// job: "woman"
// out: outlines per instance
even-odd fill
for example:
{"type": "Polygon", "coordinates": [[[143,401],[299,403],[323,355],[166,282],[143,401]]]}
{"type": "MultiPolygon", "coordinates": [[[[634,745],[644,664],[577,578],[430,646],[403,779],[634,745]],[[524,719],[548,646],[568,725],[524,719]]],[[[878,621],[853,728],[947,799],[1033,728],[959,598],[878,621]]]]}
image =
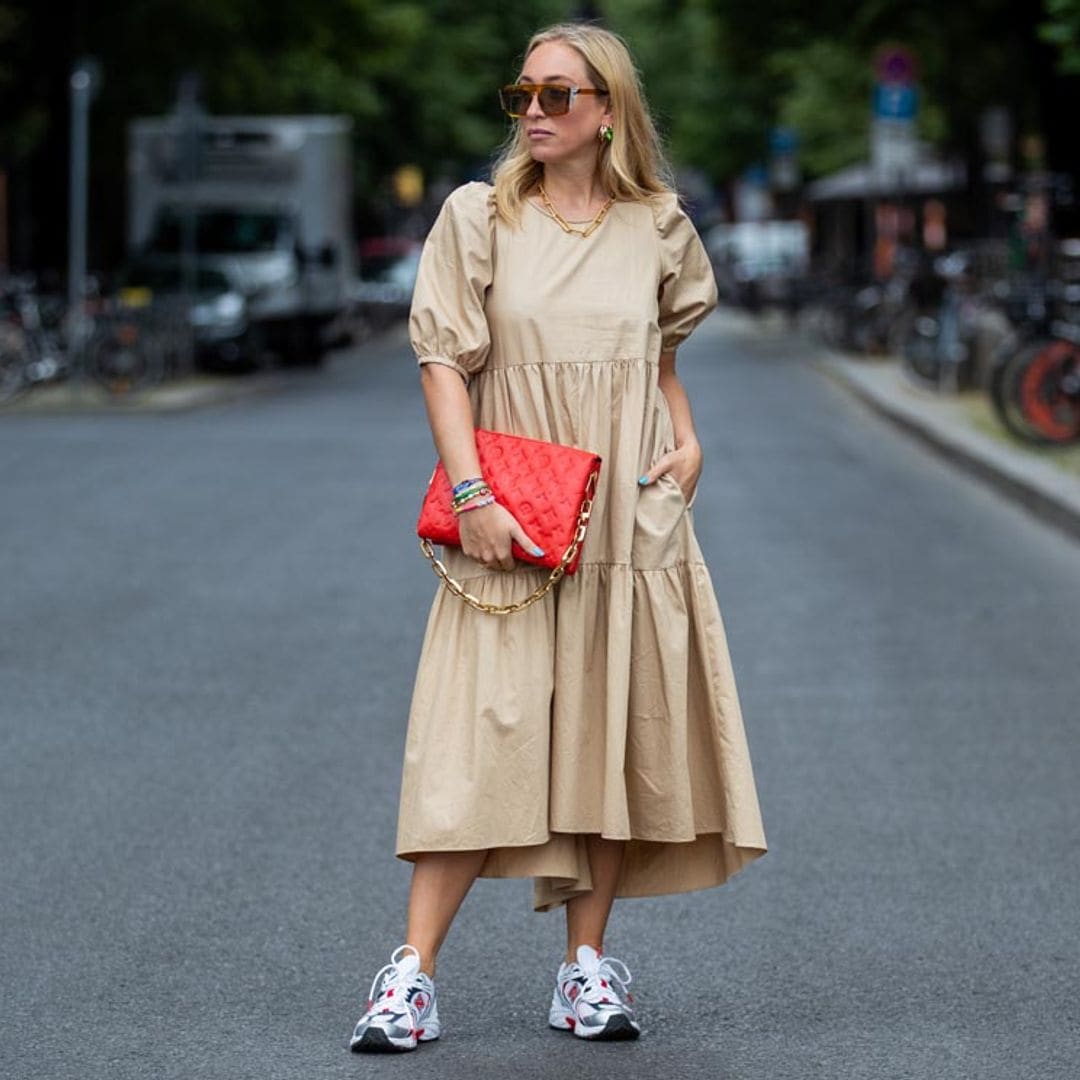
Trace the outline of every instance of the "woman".
{"type": "Polygon", "coordinates": [[[767,849],[720,613],[689,513],[703,461],[686,394],[675,372],[675,348],[716,304],[715,280],[698,234],[678,206],[627,48],[617,36],[593,25],[568,24],[541,31],[530,41],[517,85],[502,91],[503,106],[517,123],[488,183],[467,183],[449,195],[425,245],[410,317],[410,333],[436,449],[454,485],[480,493],[459,515],[461,548],[445,550],[447,569],[482,599],[504,604],[530,593],[548,571],[514,561],[510,542],[536,547],[508,510],[484,495],[473,433],[477,426],[586,448],[604,459],[591,522],[578,571],[537,604],[507,617],[483,614],[440,587],[430,612],[412,698],[401,791],[396,855],[414,863],[405,940],[378,975],[350,1045],[357,1050],[407,1050],[440,1034],[434,981],[437,954],[460,904],[477,876],[533,876],[537,911],[566,905],[567,951],[557,973],[548,1023],[587,1039],[635,1038],[639,1033],[626,966],[601,952],[613,898],[673,893],[717,885],[767,849]]]}

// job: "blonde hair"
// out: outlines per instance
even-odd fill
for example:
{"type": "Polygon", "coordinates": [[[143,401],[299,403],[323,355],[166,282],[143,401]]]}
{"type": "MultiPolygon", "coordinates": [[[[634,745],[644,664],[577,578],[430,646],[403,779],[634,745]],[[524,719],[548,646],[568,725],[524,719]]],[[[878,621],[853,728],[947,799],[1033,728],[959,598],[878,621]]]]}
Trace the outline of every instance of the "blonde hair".
{"type": "MultiPolygon", "coordinates": [[[[525,60],[539,44],[562,41],[582,55],[589,80],[599,89],[608,91],[614,131],[612,142],[598,139],[598,172],[602,187],[617,199],[641,202],[674,189],[670,166],[666,160],[657,131],[646,104],[639,76],[625,41],[616,33],[588,23],[559,23],[533,34],[525,51],[525,60]]],[[[543,163],[533,160],[522,123],[516,122],[492,169],[498,216],[509,223],[517,224],[525,195],[543,179],[543,163]]]]}

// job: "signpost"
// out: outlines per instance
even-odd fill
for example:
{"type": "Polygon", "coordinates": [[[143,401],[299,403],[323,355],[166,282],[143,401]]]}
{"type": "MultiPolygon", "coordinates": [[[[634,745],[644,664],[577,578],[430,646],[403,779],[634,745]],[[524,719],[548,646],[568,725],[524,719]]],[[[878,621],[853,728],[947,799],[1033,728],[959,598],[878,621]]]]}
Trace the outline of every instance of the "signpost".
{"type": "Polygon", "coordinates": [[[85,308],[87,249],[88,127],[90,105],[100,86],[101,79],[100,66],[96,60],[87,58],[79,62],[70,74],[71,108],[69,187],[68,315],[69,353],[77,377],[82,377],[87,325],[85,308]]]}
{"type": "Polygon", "coordinates": [[[893,273],[898,245],[906,228],[907,214],[904,197],[917,161],[915,122],[918,106],[915,58],[909,50],[900,46],[888,46],[878,51],[875,58],[876,81],[872,93],[871,167],[879,200],[875,203],[868,200],[866,207],[869,232],[873,237],[871,261],[875,278],[886,279],[893,273]]]}
{"type": "Polygon", "coordinates": [[[781,127],[771,128],[769,135],[769,148],[770,154],[768,167],[770,184],[776,199],[778,213],[783,217],[793,216],[798,200],[797,190],[801,180],[798,157],[799,135],[795,128],[781,127]]]}
{"type": "Polygon", "coordinates": [[[875,66],[877,78],[872,97],[871,162],[880,190],[893,192],[901,197],[917,160],[917,146],[915,128],[918,106],[918,94],[916,86],[916,63],[913,54],[903,47],[893,46],[880,51],[875,66]]]}

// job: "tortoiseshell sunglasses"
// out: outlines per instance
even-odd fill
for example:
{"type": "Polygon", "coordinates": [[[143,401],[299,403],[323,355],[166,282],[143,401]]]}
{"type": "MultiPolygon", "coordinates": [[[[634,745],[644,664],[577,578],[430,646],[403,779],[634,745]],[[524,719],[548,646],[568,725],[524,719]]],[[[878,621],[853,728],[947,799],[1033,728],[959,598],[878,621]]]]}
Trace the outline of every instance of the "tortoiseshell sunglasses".
{"type": "Polygon", "coordinates": [[[593,88],[581,88],[555,84],[515,84],[503,87],[499,91],[500,101],[503,109],[510,117],[520,118],[526,115],[534,96],[538,97],[540,107],[546,116],[564,115],[570,111],[574,98],[579,94],[598,95],[607,95],[609,91],[593,88]]]}

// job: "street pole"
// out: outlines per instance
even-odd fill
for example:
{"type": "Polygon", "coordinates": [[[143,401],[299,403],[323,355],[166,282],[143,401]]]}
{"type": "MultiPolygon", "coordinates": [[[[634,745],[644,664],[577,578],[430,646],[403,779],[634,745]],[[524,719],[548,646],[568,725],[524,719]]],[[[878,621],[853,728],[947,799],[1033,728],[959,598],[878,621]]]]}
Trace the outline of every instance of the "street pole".
{"type": "Polygon", "coordinates": [[[0,274],[6,274],[9,266],[8,219],[7,173],[0,168],[0,274]]]}
{"type": "MultiPolygon", "coordinates": [[[[196,72],[188,71],[180,79],[177,93],[176,114],[178,119],[180,150],[179,156],[181,185],[183,194],[180,228],[180,261],[185,323],[189,328],[197,289],[198,265],[198,212],[196,202],[196,193],[200,172],[202,118],[204,114],[200,102],[200,77],[196,72]]],[[[188,333],[184,338],[189,346],[183,366],[189,370],[193,364],[193,341],[188,333]]]]}
{"type": "Polygon", "coordinates": [[[84,354],[86,342],[86,324],[85,299],[86,295],[89,116],[90,104],[100,82],[100,68],[96,61],[86,58],[76,66],[70,75],[71,107],[69,193],[68,311],[69,355],[77,380],[81,382],[84,372],[84,354]]]}

